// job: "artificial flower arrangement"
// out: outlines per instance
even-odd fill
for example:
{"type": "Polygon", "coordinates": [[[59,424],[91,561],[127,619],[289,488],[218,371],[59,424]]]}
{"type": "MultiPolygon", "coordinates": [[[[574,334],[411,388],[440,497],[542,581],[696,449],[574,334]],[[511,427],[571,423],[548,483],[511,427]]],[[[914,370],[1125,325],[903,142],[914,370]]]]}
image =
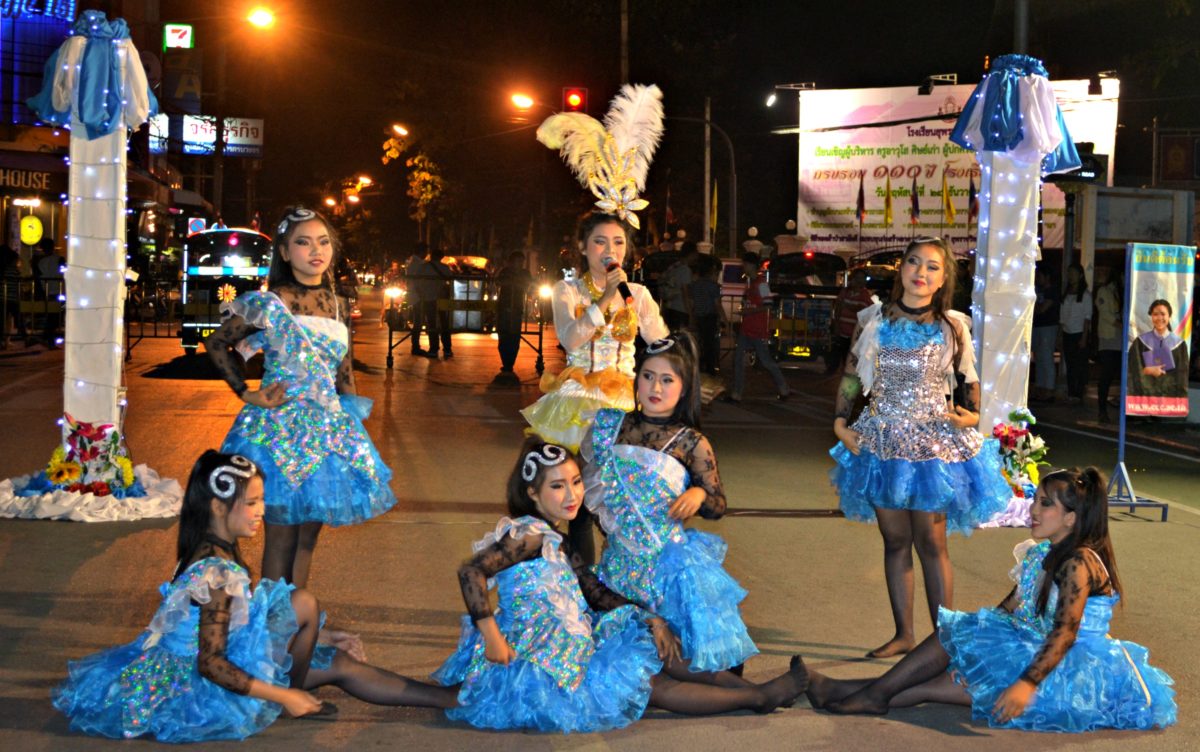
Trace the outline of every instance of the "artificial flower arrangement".
{"type": "Polygon", "coordinates": [[[993,429],[993,437],[999,441],[1001,449],[1002,469],[1005,478],[1013,489],[1014,496],[1025,498],[1032,498],[1039,480],[1039,465],[1049,465],[1043,460],[1048,451],[1043,439],[1031,433],[1029,426],[1036,424],[1036,419],[1027,409],[1021,408],[1008,413],[1008,423],[997,423],[993,429]]]}
{"type": "Polygon", "coordinates": [[[146,496],[146,491],[135,475],[133,466],[120,439],[120,433],[113,424],[89,423],[78,421],[68,414],[64,417],[68,431],[64,443],[55,449],[45,469],[32,477],[27,485],[17,493],[22,496],[38,495],[60,490],[121,498],[146,496]]]}

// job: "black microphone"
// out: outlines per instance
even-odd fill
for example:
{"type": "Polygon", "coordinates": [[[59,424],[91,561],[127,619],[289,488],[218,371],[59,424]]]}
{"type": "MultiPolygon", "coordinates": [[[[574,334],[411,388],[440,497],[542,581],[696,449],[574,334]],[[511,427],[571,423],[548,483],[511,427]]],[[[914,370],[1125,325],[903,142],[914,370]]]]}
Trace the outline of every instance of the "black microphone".
{"type": "MultiPolygon", "coordinates": [[[[634,298],[626,282],[623,281],[618,284],[618,291],[627,305],[632,305],[634,298]]],[[[618,262],[610,257],[606,257],[604,261],[606,272],[610,273],[618,269],[620,266],[618,262]]]]}

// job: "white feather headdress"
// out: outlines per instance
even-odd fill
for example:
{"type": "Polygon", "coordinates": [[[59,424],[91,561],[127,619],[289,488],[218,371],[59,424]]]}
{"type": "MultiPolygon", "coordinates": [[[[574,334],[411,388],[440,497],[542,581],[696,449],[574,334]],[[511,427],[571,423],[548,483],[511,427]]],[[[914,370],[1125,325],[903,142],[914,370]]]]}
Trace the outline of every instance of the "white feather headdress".
{"type": "Polygon", "coordinates": [[[597,197],[596,208],[628,221],[635,228],[641,227],[636,212],[648,206],[648,202],[637,195],[644,187],[651,160],[663,132],[662,91],[656,86],[625,84],[611,105],[603,124],[583,113],[561,113],[548,117],[537,130],[537,139],[546,146],[557,150],[582,184],[597,197]]]}

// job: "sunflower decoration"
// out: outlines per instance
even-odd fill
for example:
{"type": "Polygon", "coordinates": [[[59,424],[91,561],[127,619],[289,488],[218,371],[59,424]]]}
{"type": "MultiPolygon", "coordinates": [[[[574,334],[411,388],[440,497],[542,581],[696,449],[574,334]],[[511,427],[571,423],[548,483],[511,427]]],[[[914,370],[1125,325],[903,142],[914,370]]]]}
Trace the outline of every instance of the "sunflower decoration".
{"type": "Polygon", "coordinates": [[[232,302],[237,296],[237,290],[232,284],[226,283],[217,289],[217,297],[219,302],[224,303],[232,302]]]}
{"type": "Polygon", "coordinates": [[[47,477],[50,481],[56,485],[67,485],[79,479],[82,474],[82,468],[80,464],[70,461],[63,460],[58,462],[51,462],[46,471],[47,477]]]}

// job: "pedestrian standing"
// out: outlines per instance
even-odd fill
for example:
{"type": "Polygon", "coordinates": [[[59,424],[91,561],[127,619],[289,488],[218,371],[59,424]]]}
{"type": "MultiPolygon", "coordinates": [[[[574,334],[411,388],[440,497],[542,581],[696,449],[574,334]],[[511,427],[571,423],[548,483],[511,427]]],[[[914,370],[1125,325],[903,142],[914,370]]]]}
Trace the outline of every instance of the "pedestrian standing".
{"type": "Polygon", "coordinates": [[[442,247],[433,251],[427,266],[430,273],[426,275],[432,282],[425,292],[433,297],[425,297],[426,324],[429,330],[429,349],[428,358],[437,359],[439,350],[439,341],[444,359],[448,360],[454,357],[451,340],[452,328],[451,303],[454,272],[444,260],[448,254],[442,247]]]}
{"type": "Polygon", "coordinates": [[[1069,404],[1082,405],[1089,377],[1088,338],[1092,316],[1092,300],[1082,266],[1074,262],[1068,267],[1067,282],[1062,298],[1060,313],[1060,326],[1062,337],[1062,350],[1066,371],[1069,404]]]}
{"type": "Polygon", "coordinates": [[[659,281],[663,306],[663,317],[669,329],[675,331],[682,329],[688,322],[686,295],[687,287],[692,279],[692,266],[698,254],[695,242],[685,241],[682,246],[681,257],[672,264],[662,275],[659,281]]]}
{"type": "Polygon", "coordinates": [[[1059,297],[1047,272],[1039,266],[1035,271],[1035,303],[1032,321],[1032,332],[1031,337],[1035,380],[1031,402],[1054,402],[1055,393],[1057,370],[1055,359],[1055,347],[1058,336],[1060,312],[1059,297]]]}
{"type": "Polygon", "coordinates": [[[508,257],[505,265],[500,271],[498,277],[497,312],[496,325],[501,366],[499,378],[506,380],[516,380],[514,368],[520,346],[527,294],[532,282],[532,277],[525,267],[525,256],[520,252],[513,252],[508,257]]]}
{"type": "Polygon", "coordinates": [[[884,569],[896,633],[890,640],[867,654],[874,659],[908,652],[915,644],[913,622],[913,547],[920,558],[930,619],[936,624],[941,606],[952,607],[953,576],[947,548],[947,530],[965,534],[1007,508],[1012,492],[1001,471],[998,440],[978,433],[980,389],[967,316],[951,309],[956,278],[955,261],[948,245],[940,238],[918,238],[907,246],[886,308],[880,303],[863,310],[836,400],[834,430],[840,442],[830,452],[837,464],[831,477],[840,497],[840,507],[848,519],[877,523],[884,543],[884,569]],[[967,385],[964,404],[954,406],[951,400],[959,373],[967,385]],[[868,396],[869,405],[851,426],[850,422],[858,395],[868,396]]]}
{"type": "Polygon", "coordinates": [[[1122,339],[1121,328],[1123,308],[1123,292],[1120,276],[1116,269],[1103,267],[1096,272],[1100,274],[1102,268],[1107,275],[1106,281],[1097,288],[1095,299],[1098,348],[1097,357],[1099,368],[1097,399],[1098,405],[1098,420],[1102,423],[1110,423],[1109,409],[1109,395],[1112,384],[1119,378],[1122,355],[1121,351],[1122,339]]]}
{"type": "Polygon", "coordinates": [[[758,362],[771,376],[775,385],[779,402],[787,400],[790,395],[790,390],[780,369],[769,352],[768,343],[770,332],[770,307],[773,296],[765,276],[762,272],[760,257],[755,253],[746,252],[742,254],[743,271],[748,281],[743,297],[741,327],[737,336],[734,357],[734,375],[732,391],[725,401],[740,402],[743,396],[746,378],[745,371],[745,360],[748,353],[754,350],[758,362]]]}
{"type": "MultiPolygon", "coordinates": [[[[431,273],[424,259],[427,248],[423,242],[419,242],[416,249],[405,264],[406,300],[410,316],[410,335],[411,355],[423,357],[428,355],[428,351],[420,346],[422,328],[429,325],[426,320],[424,302],[425,276],[431,273]]],[[[432,344],[433,334],[432,329],[427,333],[427,340],[432,344]]]]}
{"type": "Polygon", "coordinates": [[[696,332],[700,351],[700,368],[703,373],[715,376],[718,372],[720,349],[720,338],[721,324],[727,320],[721,297],[721,286],[719,280],[722,264],[718,259],[708,255],[701,255],[697,258],[694,278],[687,290],[690,325],[696,332]]]}
{"type": "Polygon", "coordinates": [[[857,324],[858,314],[874,302],[873,294],[866,286],[867,276],[865,270],[857,269],[850,273],[848,286],[840,290],[833,306],[832,316],[833,320],[833,332],[830,356],[826,363],[826,375],[835,372],[842,364],[849,350],[850,342],[857,324]]]}
{"type": "Polygon", "coordinates": [[[20,290],[22,259],[9,245],[0,245],[0,350],[8,348],[10,336],[14,333],[22,339],[27,340],[28,336],[20,307],[20,290]],[[13,329],[9,329],[10,318],[13,323],[13,329]]]}
{"type": "Polygon", "coordinates": [[[338,526],[359,523],[384,513],[397,502],[388,484],[392,474],[380,457],[363,425],[373,402],[356,394],[347,302],[335,294],[331,268],[339,247],[335,231],[320,213],[301,207],[288,208],[276,230],[267,291],[253,290],[221,306],[224,322],[206,341],[206,349],[225,380],[246,405],[239,412],[221,450],[246,456],[263,470],[266,486],[266,530],[262,571],[265,578],[286,580],[300,587],[306,586],[317,539],[324,525],[338,526]],[[234,350],[248,358],[261,349],[264,353],[264,375],[258,389],[249,389],[234,350]]]}

